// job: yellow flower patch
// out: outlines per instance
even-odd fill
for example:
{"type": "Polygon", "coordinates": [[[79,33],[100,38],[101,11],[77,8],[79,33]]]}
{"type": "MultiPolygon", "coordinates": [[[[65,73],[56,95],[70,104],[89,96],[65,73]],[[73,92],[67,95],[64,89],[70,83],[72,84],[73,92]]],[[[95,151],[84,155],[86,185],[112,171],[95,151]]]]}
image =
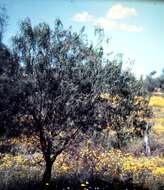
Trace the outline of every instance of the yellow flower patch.
{"type": "Polygon", "coordinates": [[[164,167],[157,167],[153,170],[153,174],[156,175],[164,175],[164,167]]]}
{"type": "Polygon", "coordinates": [[[150,98],[150,101],[149,105],[152,106],[164,106],[164,98],[160,96],[153,96],[150,98]]]}
{"type": "Polygon", "coordinates": [[[152,131],[157,134],[159,134],[164,133],[164,126],[159,124],[160,125],[156,125],[152,127],[152,131]]]}

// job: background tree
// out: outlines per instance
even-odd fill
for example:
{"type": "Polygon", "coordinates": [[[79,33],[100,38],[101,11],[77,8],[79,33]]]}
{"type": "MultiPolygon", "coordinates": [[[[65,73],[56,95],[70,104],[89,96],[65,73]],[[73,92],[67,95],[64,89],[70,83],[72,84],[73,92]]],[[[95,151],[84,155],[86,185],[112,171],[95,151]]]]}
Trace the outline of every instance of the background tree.
{"type": "Polygon", "coordinates": [[[0,44],[2,42],[3,34],[4,34],[7,23],[8,16],[6,12],[7,12],[5,7],[0,5],[0,44]]]}
{"type": "Polygon", "coordinates": [[[156,71],[152,71],[149,75],[147,75],[144,82],[145,88],[146,88],[148,92],[153,93],[151,92],[155,91],[156,87],[157,89],[159,85],[157,79],[156,81],[155,73],[156,75],[156,71]]]}
{"type": "MultiPolygon", "coordinates": [[[[118,148],[123,149],[129,141],[137,137],[142,137],[146,129],[147,123],[147,118],[151,116],[151,111],[148,105],[149,101],[149,97],[145,90],[143,80],[141,79],[139,80],[135,78],[129,70],[125,70],[127,71],[122,70],[122,61],[117,61],[115,62],[106,64],[104,68],[104,79],[109,81],[104,82],[108,85],[108,94],[102,94],[102,97],[106,99],[109,105],[111,114],[110,115],[109,124],[109,128],[115,131],[117,139],[118,148]]],[[[148,128],[150,129],[150,125],[148,128]]]]}
{"type": "Polygon", "coordinates": [[[17,58],[14,52],[13,52],[7,48],[7,46],[2,43],[2,38],[4,34],[6,25],[7,25],[7,21],[8,17],[6,12],[7,12],[5,7],[0,5],[0,135],[9,134],[15,134],[15,128],[13,120],[14,120],[14,113],[16,110],[14,107],[15,102],[13,101],[16,96],[17,91],[16,87],[17,75],[18,67],[19,69],[17,58]],[[12,128],[13,130],[10,129],[12,128]]]}
{"type": "Polygon", "coordinates": [[[16,110],[14,104],[15,104],[14,100],[16,97],[17,91],[17,87],[16,85],[17,81],[17,77],[18,63],[16,57],[12,53],[5,45],[1,44],[0,47],[0,129],[1,133],[0,134],[3,134],[3,136],[5,131],[7,135],[8,134],[10,133],[14,134],[14,131],[16,128],[14,130],[14,123],[15,122],[11,122],[14,120],[14,112],[16,112],[16,110]],[[11,130],[11,126],[13,129],[13,130],[11,130]]]}
{"type": "Polygon", "coordinates": [[[157,76],[157,80],[156,78],[158,85],[157,89],[158,88],[161,89],[162,92],[164,89],[164,70],[163,68],[162,72],[158,78],[157,76]]]}
{"type": "Polygon", "coordinates": [[[164,89],[164,84],[163,86],[164,82],[164,70],[162,70],[162,72],[159,76],[155,76],[156,72],[157,73],[156,71],[152,71],[149,75],[147,75],[145,80],[144,82],[145,88],[146,86],[147,91],[151,93],[157,90],[159,90],[163,91],[164,89]]]}

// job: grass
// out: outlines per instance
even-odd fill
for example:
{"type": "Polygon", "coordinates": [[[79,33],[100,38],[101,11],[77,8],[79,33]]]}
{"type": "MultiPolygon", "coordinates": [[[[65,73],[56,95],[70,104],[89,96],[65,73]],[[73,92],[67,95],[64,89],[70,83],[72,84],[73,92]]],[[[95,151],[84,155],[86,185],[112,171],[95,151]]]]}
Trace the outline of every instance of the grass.
{"type": "MultiPolygon", "coordinates": [[[[131,180],[133,184],[143,184],[148,187],[151,187],[151,185],[156,184],[156,186],[162,182],[164,178],[164,160],[161,156],[152,157],[148,157],[142,156],[136,157],[129,153],[125,154],[119,150],[113,149],[108,151],[97,147],[87,148],[81,147],[77,153],[73,155],[69,153],[71,150],[60,155],[57,159],[54,165],[53,172],[53,178],[58,178],[62,176],[78,176],[78,180],[82,183],[87,180],[92,176],[101,176],[101,179],[112,183],[112,180],[116,178],[121,182],[125,182],[131,180]]],[[[40,158],[41,162],[42,160],[41,154],[36,161],[27,159],[25,155],[18,155],[14,156],[9,154],[6,154],[2,156],[0,168],[1,180],[1,184],[3,184],[7,187],[16,182],[24,180],[28,182],[34,179],[40,180],[44,169],[44,164],[42,161],[40,166],[37,164],[40,158]],[[2,174],[7,174],[5,178],[2,178],[2,174]]]]}
{"type": "MultiPolygon", "coordinates": [[[[157,151],[156,156],[147,157],[142,153],[143,147],[143,139],[138,139],[128,144],[126,151],[122,152],[116,149],[105,149],[99,145],[95,145],[87,142],[81,145],[77,151],[72,148],[61,154],[57,159],[53,167],[53,172],[52,174],[53,182],[49,189],[67,189],[74,190],[100,189],[135,189],[139,184],[140,189],[145,188],[153,190],[162,189],[164,186],[164,158],[160,151],[158,147],[159,146],[164,148],[164,118],[160,116],[164,113],[164,98],[157,96],[153,96],[150,101],[150,105],[153,106],[154,116],[151,120],[154,124],[150,133],[150,142],[152,151],[157,151]],[[138,150],[139,154],[135,154],[138,150]]],[[[31,154],[31,149],[35,148],[32,143],[34,139],[28,138],[12,138],[5,142],[4,145],[10,144],[13,148],[13,152],[9,153],[0,154],[0,189],[7,190],[18,190],[24,190],[28,189],[33,190],[39,190],[39,185],[44,169],[44,164],[43,159],[40,153],[35,151],[31,154]],[[17,151],[16,147],[19,147],[17,151]]],[[[110,138],[114,138],[113,132],[110,138]]]]}

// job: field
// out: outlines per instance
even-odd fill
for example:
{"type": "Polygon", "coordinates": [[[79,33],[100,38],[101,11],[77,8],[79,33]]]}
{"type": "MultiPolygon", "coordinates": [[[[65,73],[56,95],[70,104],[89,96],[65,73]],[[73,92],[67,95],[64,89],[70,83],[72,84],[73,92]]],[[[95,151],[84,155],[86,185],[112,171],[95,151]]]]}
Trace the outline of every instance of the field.
{"type": "Polygon", "coordinates": [[[144,2],[144,6],[140,3],[108,1],[52,1],[48,0],[26,1],[17,0],[17,2],[8,0],[0,0],[0,7],[0,190],[164,190],[164,84],[163,51],[164,47],[162,41],[162,22],[157,22],[163,15],[157,13],[162,12],[162,4],[144,2]]]}
{"type": "MultiPolygon", "coordinates": [[[[151,151],[151,156],[147,157],[144,155],[143,148],[143,139],[137,139],[127,145],[126,150],[122,151],[110,147],[108,148],[103,148],[100,144],[95,146],[95,144],[90,140],[81,143],[78,149],[76,149],[72,146],[58,157],[53,167],[53,173],[52,177],[55,183],[57,189],[93,189],[105,189],[105,184],[107,183],[107,189],[111,188],[112,189],[135,189],[139,188],[155,190],[164,188],[164,112],[164,98],[160,95],[155,94],[150,101],[150,106],[152,106],[154,115],[150,121],[153,125],[149,134],[151,151]],[[73,186],[71,180],[74,180],[73,186]]],[[[1,140],[0,149],[1,147],[0,162],[0,189],[6,190],[11,189],[16,189],[19,185],[19,189],[33,189],[41,179],[44,168],[44,164],[42,156],[38,150],[37,152],[37,146],[34,142],[35,137],[20,137],[18,138],[12,138],[8,140],[1,140]]],[[[50,187],[48,183],[46,187],[50,187]]],[[[110,131],[111,135],[113,135],[110,131]]]]}

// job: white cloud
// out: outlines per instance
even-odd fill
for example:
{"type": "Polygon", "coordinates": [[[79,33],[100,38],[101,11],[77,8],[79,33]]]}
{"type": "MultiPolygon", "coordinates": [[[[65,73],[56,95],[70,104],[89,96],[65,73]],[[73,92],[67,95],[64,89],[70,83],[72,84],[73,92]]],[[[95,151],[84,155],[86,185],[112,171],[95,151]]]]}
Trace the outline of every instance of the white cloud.
{"type": "Polygon", "coordinates": [[[73,16],[72,19],[73,20],[77,22],[87,22],[92,21],[92,17],[88,12],[84,11],[85,12],[78,13],[73,16]]]}
{"type": "Polygon", "coordinates": [[[113,5],[108,11],[106,15],[107,16],[96,18],[98,19],[93,19],[93,16],[91,15],[86,11],[81,12],[76,14],[72,17],[72,20],[76,22],[93,22],[95,26],[97,26],[103,28],[103,29],[108,31],[114,29],[130,32],[141,32],[143,31],[143,27],[141,26],[133,25],[119,22],[116,20],[126,18],[132,16],[136,16],[137,14],[137,12],[135,8],[132,8],[124,6],[120,4],[115,4],[117,5],[113,5]]]}
{"type": "Polygon", "coordinates": [[[122,23],[120,24],[113,20],[105,18],[106,17],[100,17],[100,19],[99,17],[95,23],[95,25],[99,27],[105,29],[103,30],[109,31],[113,29],[124,30],[122,31],[133,32],[141,32],[143,31],[143,27],[141,26],[139,26],[127,24],[122,23]]]}
{"type": "Polygon", "coordinates": [[[130,16],[136,16],[137,14],[137,13],[136,9],[132,8],[126,7],[120,4],[115,4],[117,5],[113,5],[108,11],[105,17],[100,17],[95,21],[95,25],[100,27],[103,28],[108,31],[114,29],[121,30],[129,32],[141,32],[143,31],[143,27],[141,26],[134,25],[122,23],[117,22],[116,20],[126,18],[130,16]]]}
{"type": "Polygon", "coordinates": [[[120,24],[119,27],[120,30],[122,30],[130,32],[142,32],[143,31],[143,27],[141,26],[132,25],[124,24],[120,24]]]}
{"type": "Polygon", "coordinates": [[[115,21],[108,19],[104,17],[101,17],[97,19],[95,23],[95,25],[101,28],[104,28],[106,30],[111,30],[115,28],[117,28],[117,23],[115,21]]]}
{"type": "Polygon", "coordinates": [[[106,17],[109,19],[121,19],[126,18],[130,16],[136,16],[137,14],[137,13],[136,9],[132,8],[126,7],[120,4],[117,4],[113,6],[108,10],[106,17]]]}

